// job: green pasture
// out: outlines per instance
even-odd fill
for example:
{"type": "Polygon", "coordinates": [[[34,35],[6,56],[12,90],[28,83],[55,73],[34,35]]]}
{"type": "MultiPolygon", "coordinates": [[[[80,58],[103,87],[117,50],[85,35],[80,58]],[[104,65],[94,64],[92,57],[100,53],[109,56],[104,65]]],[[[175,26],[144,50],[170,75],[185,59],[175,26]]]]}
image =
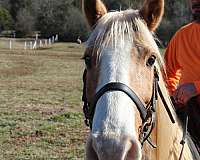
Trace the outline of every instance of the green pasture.
{"type": "Polygon", "coordinates": [[[83,123],[82,104],[81,100],[82,84],[81,78],[84,66],[81,57],[83,53],[83,46],[71,43],[57,43],[47,48],[43,48],[38,50],[23,50],[23,42],[17,41],[18,48],[11,50],[7,49],[6,45],[8,44],[4,39],[0,39],[0,160],[27,160],[31,159],[36,160],[74,160],[83,159],[84,155],[84,148],[86,136],[88,131],[83,123]]]}

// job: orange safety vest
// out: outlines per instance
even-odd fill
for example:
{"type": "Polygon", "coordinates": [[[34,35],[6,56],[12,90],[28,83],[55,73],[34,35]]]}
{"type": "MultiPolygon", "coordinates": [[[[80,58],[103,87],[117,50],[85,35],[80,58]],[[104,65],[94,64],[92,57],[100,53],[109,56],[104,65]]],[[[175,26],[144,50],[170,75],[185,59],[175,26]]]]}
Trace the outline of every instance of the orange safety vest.
{"type": "Polygon", "coordinates": [[[164,60],[165,60],[167,76],[166,81],[168,90],[171,95],[175,91],[178,84],[189,83],[194,83],[198,93],[200,93],[200,23],[194,22],[192,22],[178,30],[169,43],[165,52],[164,60]]]}

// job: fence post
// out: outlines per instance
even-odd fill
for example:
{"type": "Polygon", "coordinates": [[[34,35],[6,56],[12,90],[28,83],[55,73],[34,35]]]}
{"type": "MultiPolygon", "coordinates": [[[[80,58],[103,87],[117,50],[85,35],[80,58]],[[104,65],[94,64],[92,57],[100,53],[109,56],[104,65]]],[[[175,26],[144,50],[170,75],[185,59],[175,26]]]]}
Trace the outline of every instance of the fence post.
{"type": "Polygon", "coordinates": [[[45,40],[45,46],[49,45],[48,44],[48,42],[46,38],[45,40]]]}
{"type": "Polygon", "coordinates": [[[55,41],[55,39],[53,35],[52,37],[52,43],[56,42],[55,41]]]}
{"type": "Polygon", "coordinates": [[[33,44],[31,40],[30,42],[30,48],[32,51],[33,48],[33,44]]]}
{"type": "Polygon", "coordinates": [[[42,40],[40,40],[39,45],[40,49],[43,45],[42,40]]]}
{"type": "Polygon", "coordinates": [[[37,42],[36,39],[33,45],[33,49],[37,49],[37,42]]]}
{"type": "Polygon", "coordinates": [[[24,46],[24,50],[28,49],[27,48],[27,42],[25,40],[24,46]]]}
{"type": "Polygon", "coordinates": [[[49,45],[51,45],[51,38],[49,38],[49,45]]]}
{"type": "Polygon", "coordinates": [[[36,40],[38,40],[39,35],[37,33],[36,36],[36,40]]]}
{"type": "Polygon", "coordinates": [[[12,40],[10,40],[9,43],[9,48],[11,51],[12,47],[12,40]]]}
{"type": "Polygon", "coordinates": [[[55,40],[57,43],[58,39],[58,34],[56,34],[55,40]]]}

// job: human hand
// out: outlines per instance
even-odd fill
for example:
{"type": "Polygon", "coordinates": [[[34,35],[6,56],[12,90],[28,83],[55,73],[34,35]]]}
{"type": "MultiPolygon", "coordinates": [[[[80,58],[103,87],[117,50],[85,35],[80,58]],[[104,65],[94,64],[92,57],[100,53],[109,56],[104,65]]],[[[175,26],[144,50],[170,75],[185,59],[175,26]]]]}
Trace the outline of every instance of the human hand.
{"type": "Polygon", "coordinates": [[[186,83],[184,84],[183,84],[179,86],[178,87],[173,95],[174,100],[176,104],[181,104],[186,105],[189,99],[196,95],[197,93],[196,87],[195,87],[194,83],[186,83]]]}

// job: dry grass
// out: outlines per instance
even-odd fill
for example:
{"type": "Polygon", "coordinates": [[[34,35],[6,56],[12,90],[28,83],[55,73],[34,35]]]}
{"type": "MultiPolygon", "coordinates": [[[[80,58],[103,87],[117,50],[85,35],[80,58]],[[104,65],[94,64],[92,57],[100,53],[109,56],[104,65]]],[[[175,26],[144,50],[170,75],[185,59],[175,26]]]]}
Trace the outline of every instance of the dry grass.
{"type": "MultiPolygon", "coordinates": [[[[83,64],[80,59],[83,51],[83,47],[79,45],[70,43],[57,43],[50,48],[33,51],[25,51],[20,49],[14,50],[8,50],[0,45],[0,129],[0,160],[47,159],[63,159],[72,160],[83,159],[86,135],[88,131],[84,125],[83,120],[83,115],[81,109],[82,102],[81,101],[82,83],[81,78],[83,70],[83,64]]],[[[0,39],[0,44],[4,44],[3,43],[0,39]]]]}

